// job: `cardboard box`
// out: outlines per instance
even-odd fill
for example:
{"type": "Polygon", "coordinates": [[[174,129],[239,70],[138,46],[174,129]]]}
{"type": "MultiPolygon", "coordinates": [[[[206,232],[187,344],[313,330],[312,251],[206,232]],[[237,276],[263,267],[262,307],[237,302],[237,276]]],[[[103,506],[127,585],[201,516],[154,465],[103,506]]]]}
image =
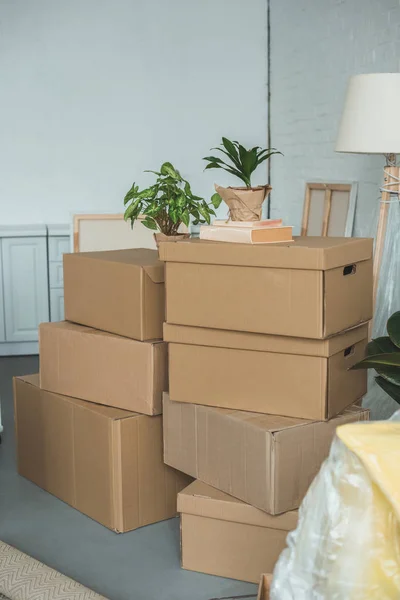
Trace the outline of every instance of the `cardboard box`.
{"type": "Polygon", "coordinates": [[[255,583],[259,582],[261,574],[267,571],[271,572],[281,552],[285,547],[287,534],[297,526],[298,511],[291,511],[279,516],[272,516],[199,481],[196,481],[178,494],[178,510],[181,514],[181,541],[182,567],[186,569],[255,583]]]}
{"type": "Polygon", "coordinates": [[[173,324],[321,339],[372,319],[372,251],[373,243],[372,239],[302,237],[289,244],[251,245],[189,240],[176,244],[160,243],[160,258],[166,262],[166,321],[173,324]]]}
{"type": "Polygon", "coordinates": [[[167,360],[167,345],[160,340],[151,342],[141,342],[67,322],[41,324],[39,328],[40,372],[40,384],[43,389],[97,403],[151,415],[162,413],[162,392],[168,389],[167,360]]]}
{"type": "Polygon", "coordinates": [[[368,324],[362,325],[325,340],[298,338],[190,327],[164,324],[164,340],[169,342],[169,390],[171,400],[243,410],[320,420],[328,419],[338,414],[365,394],[367,390],[367,371],[349,371],[350,367],[363,358],[368,340],[368,324]]]}
{"type": "Polygon", "coordinates": [[[270,594],[269,595],[270,589],[270,587],[272,579],[272,575],[268,574],[263,574],[260,580],[258,593],[257,600],[269,600],[270,594]]]}
{"type": "Polygon", "coordinates": [[[169,399],[168,394],[164,394],[164,457],[165,463],[243,501],[274,515],[298,508],[309,486],[329,452],[330,447],[337,426],[350,422],[369,420],[369,411],[358,407],[350,407],[341,415],[324,422],[253,413],[175,402],[169,399]]]}
{"type": "Polygon", "coordinates": [[[158,251],[147,249],[129,249],[121,250],[68,254],[64,254],[64,289],[65,319],[74,322],[102,330],[139,340],[162,338],[162,327],[165,309],[164,278],[164,266],[158,259],[158,251]]]}
{"type": "Polygon", "coordinates": [[[117,532],[124,532],[172,517],[176,514],[176,494],[190,482],[186,476],[164,465],[162,454],[162,416],[151,417],[103,406],[48,392],[40,389],[38,375],[14,378],[14,394],[18,473],[103,525],[117,532]]]}

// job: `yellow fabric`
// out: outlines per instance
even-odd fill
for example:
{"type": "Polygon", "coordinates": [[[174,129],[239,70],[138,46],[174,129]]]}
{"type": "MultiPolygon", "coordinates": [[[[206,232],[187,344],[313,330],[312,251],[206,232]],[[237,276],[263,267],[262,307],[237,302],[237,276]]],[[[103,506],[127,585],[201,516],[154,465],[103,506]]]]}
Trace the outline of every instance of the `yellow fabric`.
{"type": "MultiPolygon", "coordinates": [[[[373,527],[372,548],[367,548],[364,556],[360,556],[360,560],[364,562],[362,571],[366,579],[367,589],[379,591],[381,598],[400,598],[400,423],[388,421],[365,424],[351,424],[345,425],[337,428],[337,435],[347,448],[359,458],[371,479],[372,499],[372,511],[373,527]]],[[[344,482],[342,492],[345,503],[352,500],[346,496],[346,484],[344,482]]]]}

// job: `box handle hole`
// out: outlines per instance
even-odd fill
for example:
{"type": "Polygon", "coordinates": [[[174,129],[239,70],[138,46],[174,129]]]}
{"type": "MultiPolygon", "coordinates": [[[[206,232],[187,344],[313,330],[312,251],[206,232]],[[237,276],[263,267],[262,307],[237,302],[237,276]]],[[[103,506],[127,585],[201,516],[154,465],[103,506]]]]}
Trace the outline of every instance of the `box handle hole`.
{"type": "Polygon", "coordinates": [[[354,274],[356,273],[356,264],[351,264],[353,265],[348,265],[343,268],[343,276],[354,274]]]}
{"type": "Polygon", "coordinates": [[[355,345],[351,345],[353,346],[350,346],[344,350],[344,357],[346,358],[354,354],[355,350],[355,345]]]}

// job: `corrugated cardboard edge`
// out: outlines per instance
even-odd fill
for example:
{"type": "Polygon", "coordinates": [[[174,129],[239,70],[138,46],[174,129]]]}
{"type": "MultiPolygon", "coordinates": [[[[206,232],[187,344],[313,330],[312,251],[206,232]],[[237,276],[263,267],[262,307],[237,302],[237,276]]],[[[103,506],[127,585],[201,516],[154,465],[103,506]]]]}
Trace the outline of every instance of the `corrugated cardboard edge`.
{"type": "Polygon", "coordinates": [[[110,459],[110,463],[112,466],[113,479],[112,483],[113,487],[112,492],[112,509],[113,515],[112,519],[114,532],[120,533],[124,531],[123,514],[122,487],[122,473],[121,450],[121,424],[119,419],[111,423],[111,439],[110,450],[111,454],[110,459]]]}
{"type": "Polygon", "coordinates": [[[297,511],[290,511],[281,515],[273,516],[242,501],[236,502],[211,497],[194,493],[189,495],[192,484],[179,493],[177,502],[178,512],[212,519],[263,527],[269,529],[283,530],[288,532],[295,528],[297,523],[297,511]]]}
{"type": "Polygon", "coordinates": [[[14,418],[14,428],[16,444],[16,454],[17,470],[18,474],[20,470],[19,465],[18,439],[18,419],[17,410],[18,412],[17,405],[17,392],[16,388],[17,382],[17,376],[13,376],[13,396],[14,418]]]}
{"type": "Polygon", "coordinates": [[[263,574],[260,580],[257,598],[257,600],[269,600],[269,596],[270,588],[272,581],[272,575],[270,574],[263,574]]]}
{"type": "Polygon", "coordinates": [[[359,324],[340,333],[325,339],[317,339],[297,338],[284,336],[213,329],[182,325],[177,325],[164,322],[164,341],[170,343],[243,350],[258,352],[276,352],[284,354],[311,356],[327,358],[368,337],[368,322],[359,324]],[[264,343],[269,340],[269,346],[264,343]],[[218,336],[218,343],[215,342],[218,336]],[[283,344],[282,348],[279,344],[283,344]]]}
{"type": "Polygon", "coordinates": [[[168,392],[168,374],[169,370],[168,345],[161,340],[152,344],[152,376],[153,409],[152,412],[153,416],[159,415],[163,413],[163,394],[168,392]]]}
{"type": "Polygon", "coordinates": [[[245,244],[230,244],[194,239],[182,241],[177,244],[159,243],[159,257],[162,262],[177,262],[197,264],[208,264],[244,266],[315,270],[327,270],[350,264],[364,261],[372,259],[373,240],[369,238],[341,238],[341,245],[322,248],[293,245],[284,243],[280,244],[270,244],[265,253],[265,246],[245,244]],[[351,245],[352,249],[351,261],[347,255],[348,249],[351,245]],[[293,254],[294,250],[301,250],[294,259],[293,254]],[[218,258],[214,257],[217,252],[218,258]]]}

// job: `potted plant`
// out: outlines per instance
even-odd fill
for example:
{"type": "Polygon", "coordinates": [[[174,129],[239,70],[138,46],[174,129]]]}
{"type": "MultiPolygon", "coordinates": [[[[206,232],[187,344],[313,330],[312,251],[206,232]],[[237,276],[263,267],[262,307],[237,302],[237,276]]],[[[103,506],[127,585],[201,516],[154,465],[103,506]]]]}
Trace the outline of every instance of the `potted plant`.
{"type": "Polygon", "coordinates": [[[189,237],[189,233],[180,233],[179,229],[182,223],[188,227],[191,219],[195,225],[199,224],[210,223],[211,216],[216,216],[211,204],[207,204],[204,199],[192,193],[189,182],[183,178],[170,162],[164,162],[161,167],[159,172],[149,171],[156,175],[156,182],[151,186],[139,191],[139,186],[134,183],[125,196],[124,201],[125,208],[124,218],[131,221],[131,226],[140,217],[144,226],[157,232],[154,236],[158,247],[159,241],[175,241],[189,237]]]}
{"type": "Polygon", "coordinates": [[[228,163],[216,156],[209,156],[202,158],[209,163],[204,169],[222,169],[236,176],[243,182],[245,186],[225,188],[215,184],[216,193],[211,199],[214,206],[218,207],[221,201],[225,201],[229,208],[230,219],[236,221],[257,221],[261,219],[262,204],[272,188],[268,185],[252,187],[251,178],[258,166],[275,154],[283,154],[274,148],[264,149],[258,146],[248,149],[238,142],[222,137],[222,142],[218,148],[211,148],[220,152],[228,158],[228,163]]]}
{"type": "Polygon", "coordinates": [[[374,339],[367,345],[367,356],[358,363],[351,368],[353,369],[363,369],[374,368],[378,374],[374,381],[392,398],[400,405],[400,311],[396,311],[389,319],[387,323],[387,329],[388,335],[374,339]]]}

